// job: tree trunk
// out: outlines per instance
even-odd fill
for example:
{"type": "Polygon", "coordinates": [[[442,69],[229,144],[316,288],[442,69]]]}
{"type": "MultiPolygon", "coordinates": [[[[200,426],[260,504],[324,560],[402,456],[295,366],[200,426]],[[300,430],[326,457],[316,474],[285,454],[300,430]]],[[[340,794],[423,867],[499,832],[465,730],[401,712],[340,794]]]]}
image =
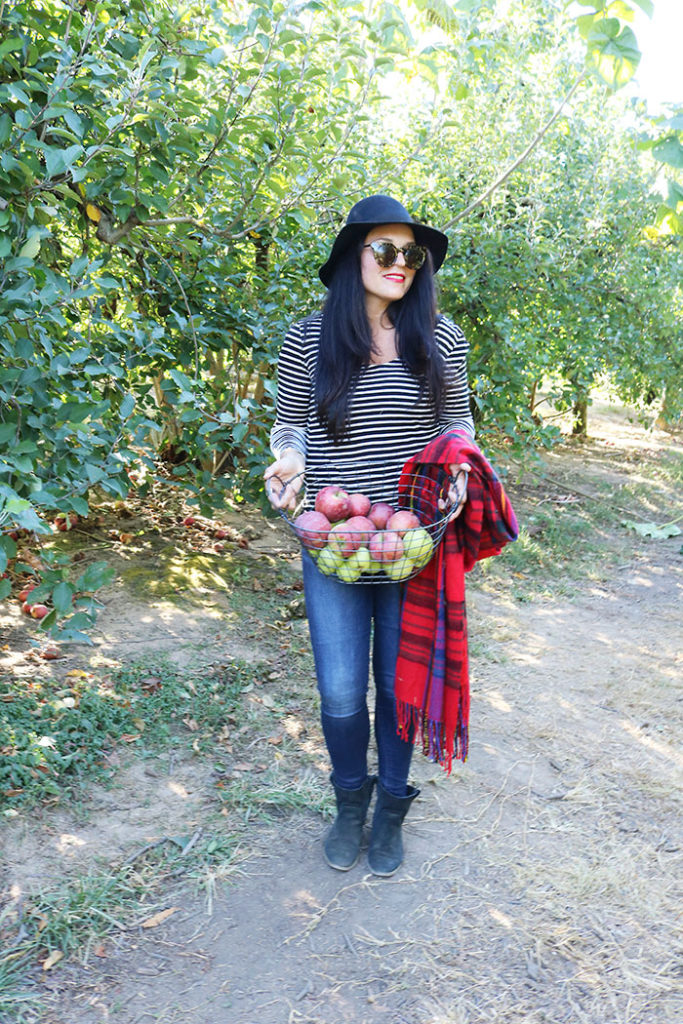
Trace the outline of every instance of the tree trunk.
{"type": "Polygon", "coordinates": [[[572,409],[573,422],[572,425],[572,435],[586,438],[587,434],[588,408],[588,400],[586,396],[575,400],[572,409]]]}

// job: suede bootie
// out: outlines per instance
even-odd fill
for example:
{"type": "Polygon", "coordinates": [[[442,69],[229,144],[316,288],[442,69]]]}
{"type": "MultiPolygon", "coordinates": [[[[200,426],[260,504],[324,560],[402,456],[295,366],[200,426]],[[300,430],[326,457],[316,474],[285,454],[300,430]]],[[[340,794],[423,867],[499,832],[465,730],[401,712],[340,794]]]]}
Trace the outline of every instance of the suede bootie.
{"type": "Polygon", "coordinates": [[[402,825],[411,803],[419,794],[420,790],[414,787],[408,786],[408,792],[403,798],[396,797],[386,791],[378,781],[377,786],[377,797],[373,820],[371,837],[368,852],[368,864],[373,874],[386,877],[392,875],[399,867],[403,860],[402,825]]]}
{"type": "Polygon", "coordinates": [[[324,842],[324,856],[328,865],[337,870],[346,871],[355,866],[359,859],[363,829],[373,790],[376,780],[376,776],[369,776],[361,787],[355,790],[346,790],[336,785],[333,773],[330,778],[334,789],[337,807],[337,817],[324,842]]]}

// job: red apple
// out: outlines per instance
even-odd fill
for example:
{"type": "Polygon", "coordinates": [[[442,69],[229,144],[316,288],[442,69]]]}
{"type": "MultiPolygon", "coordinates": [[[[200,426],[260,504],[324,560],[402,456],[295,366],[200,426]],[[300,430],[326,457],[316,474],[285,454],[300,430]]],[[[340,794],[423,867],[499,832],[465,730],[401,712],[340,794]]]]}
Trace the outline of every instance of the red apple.
{"type": "Polygon", "coordinates": [[[55,660],[62,657],[61,649],[55,644],[46,644],[38,653],[39,657],[45,660],[55,660]]]}
{"type": "Polygon", "coordinates": [[[344,558],[350,556],[361,544],[358,534],[353,531],[349,531],[346,522],[342,522],[334,525],[330,530],[328,536],[328,541],[330,548],[344,558]]]}
{"type": "Polygon", "coordinates": [[[36,604],[30,607],[30,612],[31,616],[36,619],[42,619],[49,614],[49,610],[47,606],[43,604],[36,604]]]}
{"type": "Polygon", "coordinates": [[[214,530],[214,538],[218,540],[223,540],[228,538],[228,531],[224,528],[220,527],[214,530]]]}
{"type": "Polygon", "coordinates": [[[395,561],[401,557],[403,552],[403,543],[401,538],[396,532],[388,531],[378,531],[372,537],[369,544],[369,549],[371,557],[376,561],[382,563],[391,562],[395,561]]]}
{"type": "Polygon", "coordinates": [[[363,493],[357,492],[349,495],[349,514],[351,517],[362,516],[367,516],[372,504],[369,498],[363,493]]]}
{"type": "Polygon", "coordinates": [[[184,526],[190,527],[196,524],[196,519],[192,516],[188,515],[182,521],[184,526]]]}
{"type": "Polygon", "coordinates": [[[330,523],[338,522],[348,516],[349,512],[349,494],[337,485],[330,485],[321,489],[316,496],[315,503],[315,510],[326,516],[330,523]]]}
{"type": "Polygon", "coordinates": [[[344,524],[346,530],[353,534],[356,541],[356,549],[362,546],[367,545],[371,537],[375,532],[375,525],[370,519],[364,516],[358,515],[350,518],[344,524]]]}
{"type": "Polygon", "coordinates": [[[295,519],[294,526],[301,542],[307,549],[321,549],[326,546],[331,523],[329,519],[319,511],[310,510],[302,513],[295,519]]]}
{"type": "Polygon", "coordinates": [[[23,588],[18,594],[18,600],[22,602],[26,602],[30,593],[34,590],[36,585],[31,585],[23,588]]]}
{"type": "Polygon", "coordinates": [[[377,529],[384,529],[388,521],[394,513],[393,507],[386,503],[381,502],[372,505],[372,506],[367,514],[369,519],[374,523],[377,529]]]}
{"type": "Polygon", "coordinates": [[[54,521],[54,526],[61,532],[65,532],[73,528],[78,523],[79,519],[78,515],[73,512],[67,514],[63,513],[58,513],[54,521]]]}
{"type": "Polygon", "coordinates": [[[408,530],[413,529],[420,528],[422,524],[417,516],[413,512],[406,510],[402,510],[395,513],[389,520],[386,528],[402,535],[408,530]]]}

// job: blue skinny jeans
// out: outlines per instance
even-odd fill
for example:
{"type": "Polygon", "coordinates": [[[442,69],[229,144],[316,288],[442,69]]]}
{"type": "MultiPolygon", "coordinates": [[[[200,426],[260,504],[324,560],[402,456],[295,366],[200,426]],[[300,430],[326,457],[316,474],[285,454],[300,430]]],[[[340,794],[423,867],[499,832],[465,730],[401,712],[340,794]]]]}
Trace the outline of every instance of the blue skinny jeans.
{"type": "Polygon", "coordinates": [[[371,648],[375,693],[374,729],[377,748],[379,781],[388,792],[397,797],[405,797],[413,743],[399,738],[394,697],[394,678],[399,642],[402,583],[343,583],[335,577],[323,575],[304,551],[302,557],[305,600],[321,704],[321,722],[337,786],[346,789],[357,789],[364,783],[368,773],[367,761],[370,732],[368,697],[371,648]]]}

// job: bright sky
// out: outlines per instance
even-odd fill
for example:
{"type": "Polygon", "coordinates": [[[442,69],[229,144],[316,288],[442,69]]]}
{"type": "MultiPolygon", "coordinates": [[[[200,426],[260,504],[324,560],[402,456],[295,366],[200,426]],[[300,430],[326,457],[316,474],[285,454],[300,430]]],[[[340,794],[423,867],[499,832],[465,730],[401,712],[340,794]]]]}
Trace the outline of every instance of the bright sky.
{"type": "Polygon", "coordinates": [[[672,102],[683,106],[683,0],[654,0],[654,11],[652,19],[638,12],[632,26],[637,37],[642,56],[635,78],[635,92],[647,100],[649,112],[656,113],[658,104],[672,102]]]}

